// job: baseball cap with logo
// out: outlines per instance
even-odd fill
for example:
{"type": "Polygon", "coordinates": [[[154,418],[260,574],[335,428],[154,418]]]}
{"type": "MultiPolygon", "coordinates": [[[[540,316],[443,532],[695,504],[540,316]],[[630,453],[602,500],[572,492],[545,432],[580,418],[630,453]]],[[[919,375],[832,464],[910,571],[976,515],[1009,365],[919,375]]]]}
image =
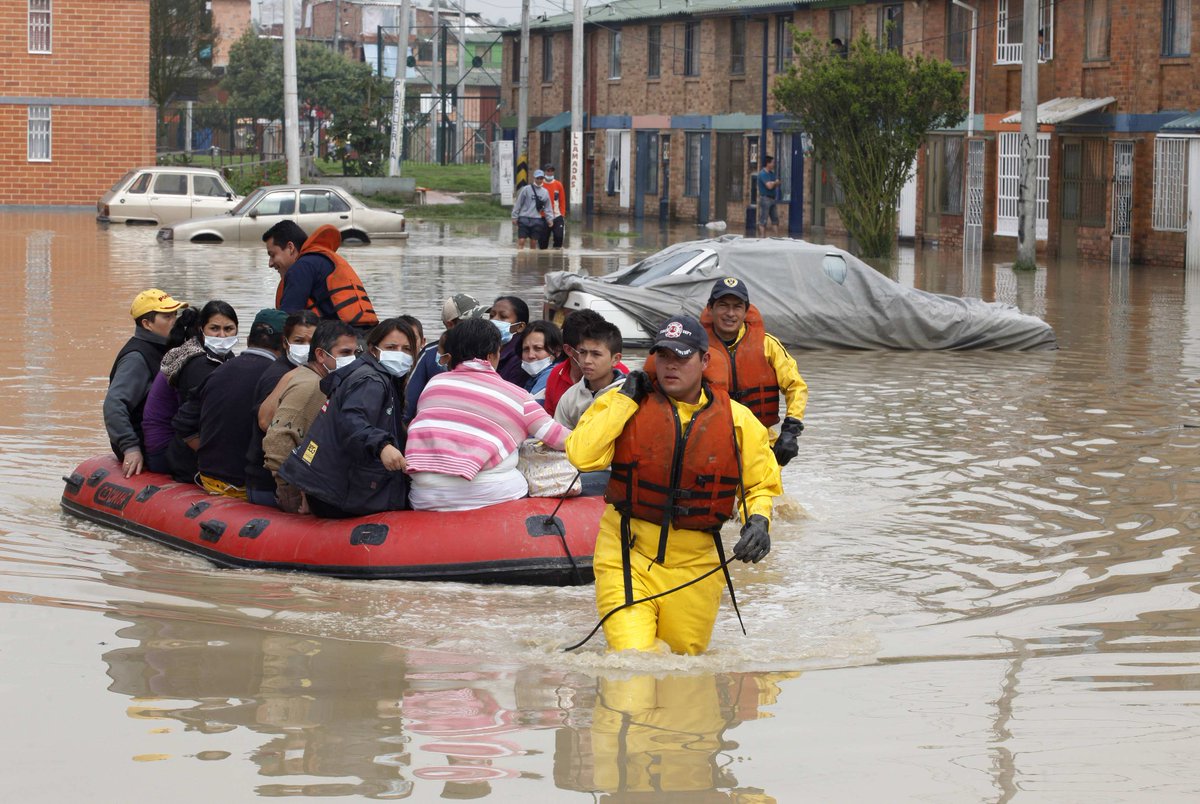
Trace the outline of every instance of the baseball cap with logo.
{"type": "Polygon", "coordinates": [[[186,308],[187,304],[174,299],[168,294],[158,289],[148,289],[138,294],[133,301],[130,312],[132,318],[136,319],[149,313],[167,313],[186,308]]]}
{"type": "Polygon", "coordinates": [[[697,352],[707,352],[709,344],[705,329],[696,318],[686,315],[680,315],[670,319],[660,328],[650,350],[651,354],[661,349],[669,349],[679,356],[686,358],[697,352]]]}
{"type": "Polygon", "coordinates": [[[749,304],[749,297],[748,288],[745,282],[734,277],[725,277],[716,281],[712,288],[709,299],[710,304],[720,298],[726,296],[734,296],[749,304]]]}
{"type": "Polygon", "coordinates": [[[480,318],[484,317],[489,308],[481,306],[476,298],[468,294],[460,293],[445,299],[442,310],[442,319],[444,323],[472,318],[480,318]]]}

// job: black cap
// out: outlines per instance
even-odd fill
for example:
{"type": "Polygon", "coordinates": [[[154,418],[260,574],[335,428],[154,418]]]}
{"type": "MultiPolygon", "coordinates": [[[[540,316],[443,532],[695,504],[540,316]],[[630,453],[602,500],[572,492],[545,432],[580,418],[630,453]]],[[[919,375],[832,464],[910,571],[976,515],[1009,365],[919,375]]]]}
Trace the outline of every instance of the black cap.
{"type": "Polygon", "coordinates": [[[717,280],[714,284],[710,294],[709,301],[710,304],[723,296],[734,296],[749,304],[749,297],[748,288],[745,282],[734,277],[727,277],[717,280]]]}
{"type": "Polygon", "coordinates": [[[659,330],[650,351],[651,354],[660,349],[669,349],[679,356],[686,358],[697,352],[706,352],[709,346],[707,332],[696,318],[686,315],[681,315],[669,319],[659,330]]]}

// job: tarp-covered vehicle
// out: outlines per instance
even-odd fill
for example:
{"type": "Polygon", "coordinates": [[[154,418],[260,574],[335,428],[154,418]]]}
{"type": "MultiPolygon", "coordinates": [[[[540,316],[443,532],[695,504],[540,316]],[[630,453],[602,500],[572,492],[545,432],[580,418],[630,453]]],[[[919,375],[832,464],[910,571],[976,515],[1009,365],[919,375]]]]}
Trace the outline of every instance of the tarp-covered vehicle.
{"type": "Polygon", "coordinates": [[[549,314],[557,315],[584,308],[594,309],[621,329],[626,345],[645,346],[662,322],[681,311],[697,315],[706,304],[714,280],[734,275],[748,284],[752,302],[761,311],[766,329],[790,347],[922,350],[1048,350],[1058,348],[1054,332],[1047,323],[1008,304],[935,294],[902,286],[849,253],[834,247],[781,238],[757,239],[729,236],[677,244],[617,272],[600,278],[556,271],[547,275],[545,289],[549,314]]]}

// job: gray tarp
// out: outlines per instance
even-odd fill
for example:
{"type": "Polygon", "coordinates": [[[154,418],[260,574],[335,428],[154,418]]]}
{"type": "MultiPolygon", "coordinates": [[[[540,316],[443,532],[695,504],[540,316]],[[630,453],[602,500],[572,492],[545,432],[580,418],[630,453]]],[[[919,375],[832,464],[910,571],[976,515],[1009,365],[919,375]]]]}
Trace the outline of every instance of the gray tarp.
{"type": "Polygon", "coordinates": [[[1013,305],[929,293],[904,287],[848,253],[834,247],[787,239],[749,239],[728,235],[722,238],[675,244],[654,257],[684,250],[710,249],[719,256],[716,265],[711,261],[683,276],[667,276],[640,287],[617,283],[618,278],[638,268],[638,263],[605,277],[583,276],[567,272],[554,272],[546,275],[546,297],[560,307],[571,291],[584,291],[606,299],[634,317],[647,331],[653,332],[669,317],[682,311],[698,315],[706,303],[714,280],[732,275],[748,283],[752,301],[762,313],[766,329],[790,347],[925,350],[959,349],[1046,350],[1058,348],[1053,330],[1039,318],[1022,313],[1013,305]]]}

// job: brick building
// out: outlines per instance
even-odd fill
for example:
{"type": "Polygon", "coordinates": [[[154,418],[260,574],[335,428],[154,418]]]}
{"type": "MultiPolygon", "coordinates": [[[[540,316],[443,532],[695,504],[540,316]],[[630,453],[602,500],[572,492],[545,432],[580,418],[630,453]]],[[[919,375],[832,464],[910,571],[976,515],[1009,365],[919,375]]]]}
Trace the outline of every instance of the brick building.
{"type": "Polygon", "coordinates": [[[63,205],[91,204],[128,169],[155,161],[155,109],[149,97],[149,8],[146,0],[0,0],[0,84],[0,204],[63,205]]]}
{"type": "MultiPolygon", "coordinates": [[[[706,222],[723,218],[734,228],[744,223],[763,127],[767,132],[767,152],[773,154],[794,219],[813,235],[842,233],[833,202],[839,190],[814,153],[805,154],[802,141],[762,84],[788,68],[791,54],[788,24],[844,43],[864,30],[907,53],[947,59],[968,74],[971,62],[972,13],[948,0],[859,3],[748,1],[736,5],[716,0],[619,0],[587,9],[585,28],[585,196],[594,212],[706,222]]],[[[1197,81],[1192,0],[1043,0],[1039,24],[1039,239],[1050,254],[1107,259],[1115,244],[1126,242],[1133,260],[1165,265],[1200,264],[1200,227],[1187,224],[1200,209],[1200,113],[1200,88],[1197,81]]],[[[974,115],[955,130],[930,133],[902,199],[899,235],[926,242],[961,243],[967,209],[968,138],[983,142],[982,229],[986,248],[1015,250],[1021,49],[1021,0],[965,0],[977,12],[974,115]]],[[[561,14],[532,21],[529,54],[530,164],[568,161],[572,15],[561,14]]],[[[509,109],[517,109],[519,30],[506,33],[503,98],[509,109]]]]}

